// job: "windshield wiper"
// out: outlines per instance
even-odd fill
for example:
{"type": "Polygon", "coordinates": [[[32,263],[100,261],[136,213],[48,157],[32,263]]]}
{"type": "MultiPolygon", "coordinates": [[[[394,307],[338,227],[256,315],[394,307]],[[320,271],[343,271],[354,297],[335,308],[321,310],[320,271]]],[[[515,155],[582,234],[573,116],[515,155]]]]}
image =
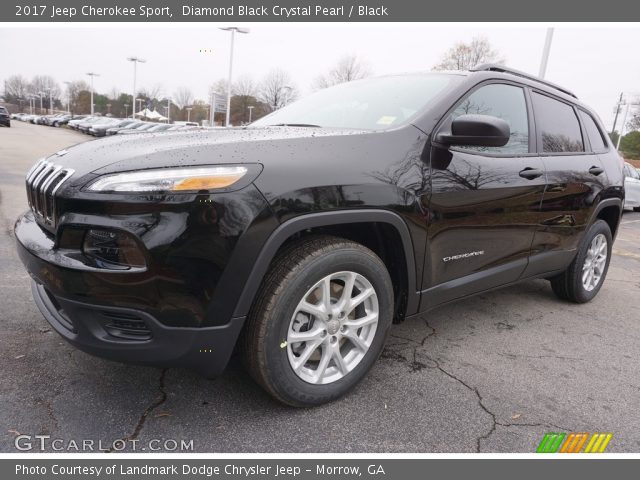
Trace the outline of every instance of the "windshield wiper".
{"type": "Polygon", "coordinates": [[[277,124],[267,125],[270,126],[278,126],[297,127],[305,127],[322,128],[320,127],[322,126],[313,124],[295,123],[280,123],[282,124],[277,124]]]}

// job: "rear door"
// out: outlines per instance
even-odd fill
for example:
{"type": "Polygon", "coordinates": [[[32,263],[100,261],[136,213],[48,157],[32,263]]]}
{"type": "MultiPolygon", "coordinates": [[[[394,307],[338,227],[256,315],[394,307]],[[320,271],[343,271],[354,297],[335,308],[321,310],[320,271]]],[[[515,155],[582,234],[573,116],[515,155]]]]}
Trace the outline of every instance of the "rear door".
{"type": "Polygon", "coordinates": [[[525,275],[533,275],[563,268],[570,263],[582,234],[588,226],[601,192],[606,184],[606,175],[598,154],[591,145],[586,134],[586,126],[577,107],[561,99],[551,96],[547,93],[533,90],[531,96],[537,131],[537,147],[547,172],[548,185],[544,195],[541,209],[542,223],[534,238],[530,263],[525,275]]]}
{"type": "Polygon", "coordinates": [[[453,118],[466,113],[495,116],[504,119],[510,124],[511,140],[503,147],[433,147],[430,156],[432,187],[430,198],[422,200],[429,214],[427,263],[423,282],[423,309],[469,294],[517,280],[526,267],[532,241],[539,224],[540,205],[546,183],[543,162],[535,152],[535,132],[527,92],[520,84],[506,82],[481,84],[456,105],[437,132],[449,130],[453,118]]]}

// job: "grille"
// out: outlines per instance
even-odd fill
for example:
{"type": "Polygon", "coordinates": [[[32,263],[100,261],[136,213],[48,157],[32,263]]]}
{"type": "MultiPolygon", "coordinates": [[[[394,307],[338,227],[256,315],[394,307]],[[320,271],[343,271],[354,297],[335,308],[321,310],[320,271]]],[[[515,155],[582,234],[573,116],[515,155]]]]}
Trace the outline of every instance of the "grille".
{"type": "Polygon", "coordinates": [[[111,336],[129,340],[147,340],[152,338],[152,333],[142,318],[136,315],[122,312],[112,312],[102,311],[102,315],[108,319],[108,324],[104,327],[111,336]]]}
{"type": "Polygon", "coordinates": [[[26,179],[27,198],[30,207],[37,219],[54,228],[56,223],[55,212],[55,194],[61,186],[74,172],[74,170],[66,168],[43,159],[36,163],[28,173],[26,179]]]}

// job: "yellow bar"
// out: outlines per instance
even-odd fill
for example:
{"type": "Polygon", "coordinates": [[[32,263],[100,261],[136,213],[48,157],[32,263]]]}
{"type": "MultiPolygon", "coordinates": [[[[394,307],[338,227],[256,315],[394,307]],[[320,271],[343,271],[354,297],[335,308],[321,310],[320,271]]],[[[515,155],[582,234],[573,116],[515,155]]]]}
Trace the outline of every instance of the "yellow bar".
{"type": "Polygon", "coordinates": [[[593,434],[591,437],[591,438],[585,449],[584,453],[591,453],[591,448],[599,435],[597,434],[593,434]]]}
{"type": "Polygon", "coordinates": [[[572,433],[567,437],[559,453],[565,453],[570,443],[575,440],[576,435],[572,433]]]}
{"type": "Polygon", "coordinates": [[[606,435],[604,434],[598,434],[598,438],[596,442],[593,446],[591,452],[592,453],[598,453],[598,450],[600,446],[606,435]]]}
{"type": "Polygon", "coordinates": [[[588,434],[586,433],[581,433],[581,438],[578,443],[576,447],[573,449],[572,453],[579,453],[582,447],[586,441],[588,437],[588,434]]]}
{"type": "Polygon", "coordinates": [[[610,432],[608,435],[607,433],[604,441],[600,447],[599,452],[599,453],[603,453],[605,450],[612,437],[612,435],[610,432]]]}

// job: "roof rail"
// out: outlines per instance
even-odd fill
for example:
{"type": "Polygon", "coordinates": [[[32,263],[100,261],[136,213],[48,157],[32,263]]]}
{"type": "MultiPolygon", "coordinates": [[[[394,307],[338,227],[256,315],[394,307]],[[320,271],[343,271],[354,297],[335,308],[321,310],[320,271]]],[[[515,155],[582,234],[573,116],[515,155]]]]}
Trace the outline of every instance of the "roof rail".
{"type": "Polygon", "coordinates": [[[492,71],[510,74],[532,80],[553,88],[577,99],[578,97],[571,91],[531,74],[497,64],[492,64],[489,63],[477,65],[469,70],[473,72],[484,71],[492,71]]]}

